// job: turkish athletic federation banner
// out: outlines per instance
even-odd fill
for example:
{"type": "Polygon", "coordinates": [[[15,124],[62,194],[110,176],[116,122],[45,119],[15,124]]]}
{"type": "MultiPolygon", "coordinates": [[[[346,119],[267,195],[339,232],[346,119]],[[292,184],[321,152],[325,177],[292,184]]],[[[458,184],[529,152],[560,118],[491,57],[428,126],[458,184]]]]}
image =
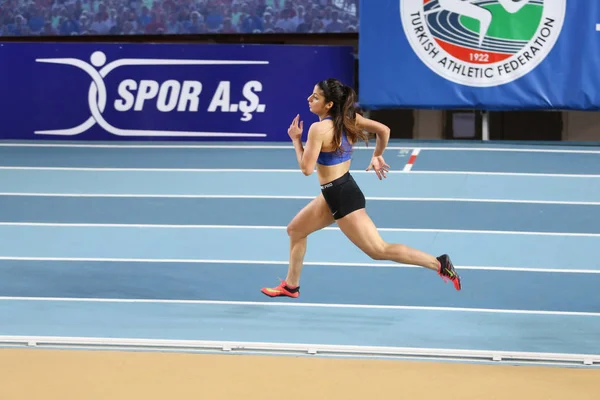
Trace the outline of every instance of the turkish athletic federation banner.
{"type": "Polygon", "coordinates": [[[595,26],[600,23],[600,0],[362,0],[359,45],[360,68],[359,73],[361,105],[366,108],[390,108],[398,107],[452,109],[462,108],[496,110],[551,109],[595,110],[600,108],[600,33],[595,26]]]}
{"type": "Polygon", "coordinates": [[[307,100],[317,82],[334,76],[352,86],[354,75],[354,49],[349,46],[212,45],[178,44],[34,43],[0,43],[0,139],[119,140],[207,140],[288,141],[287,128],[298,112],[305,122],[316,121],[317,117],[309,112],[307,100]]]}

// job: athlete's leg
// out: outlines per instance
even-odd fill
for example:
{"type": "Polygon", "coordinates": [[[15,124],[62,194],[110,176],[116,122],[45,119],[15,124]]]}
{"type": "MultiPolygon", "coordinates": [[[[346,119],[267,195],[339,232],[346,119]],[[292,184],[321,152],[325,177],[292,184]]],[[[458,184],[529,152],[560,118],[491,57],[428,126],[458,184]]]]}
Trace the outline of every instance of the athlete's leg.
{"type": "Polygon", "coordinates": [[[335,221],[328,206],[322,194],[320,194],[302,209],[292,220],[288,225],[287,230],[290,242],[290,255],[288,271],[285,281],[280,286],[273,288],[263,288],[262,292],[269,296],[293,295],[297,297],[296,292],[288,293],[288,288],[296,290],[299,286],[301,273],[307,246],[307,237],[312,233],[330,225],[335,221]]]}
{"type": "Polygon", "coordinates": [[[407,264],[421,266],[435,271],[444,277],[452,280],[457,290],[460,290],[460,279],[456,273],[448,257],[444,255],[438,258],[434,256],[402,244],[395,244],[385,242],[378,232],[376,227],[364,208],[362,208],[351,213],[342,218],[337,220],[337,223],[343,233],[358,247],[366,254],[370,257],[376,260],[387,260],[407,264]],[[448,271],[443,269],[448,268],[448,271]]]}
{"type": "Polygon", "coordinates": [[[287,232],[290,239],[290,262],[286,279],[287,284],[292,287],[299,286],[300,277],[307,245],[307,237],[312,233],[333,224],[334,219],[328,206],[322,194],[320,194],[301,210],[292,220],[287,227],[287,232]]]}
{"type": "Polygon", "coordinates": [[[388,260],[406,264],[417,265],[437,271],[439,265],[435,256],[420,251],[401,244],[392,244],[385,242],[378,232],[376,227],[364,208],[355,211],[337,221],[338,226],[347,237],[368,256],[376,260],[388,260]]]}

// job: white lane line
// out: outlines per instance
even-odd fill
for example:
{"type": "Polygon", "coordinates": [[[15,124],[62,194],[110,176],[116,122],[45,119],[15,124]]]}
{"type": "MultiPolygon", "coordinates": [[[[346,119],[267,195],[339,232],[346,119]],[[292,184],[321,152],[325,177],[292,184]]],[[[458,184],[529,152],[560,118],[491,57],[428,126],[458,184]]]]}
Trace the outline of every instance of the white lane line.
{"type": "MultiPolygon", "coordinates": [[[[286,144],[200,144],[196,143],[178,144],[131,144],[119,143],[113,144],[91,143],[4,143],[0,142],[0,147],[47,148],[100,148],[123,149],[238,149],[261,150],[271,150],[276,149],[293,150],[293,146],[286,144]]],[[[577,154],[600,154],[600,150],[567,149],[568,145],[552,146],[555,148],[528,148],[524,146],[512,148],[508,147],[458,147],[426,146],[419,146],[422,150],[451,151],[490,152],[512,152],[535,153],[554,153],[577,154]]],[[[388,150],[411,150],[415,148],[414,146],[401,146],[392,144],[385,149],[388,150]]],[[[355,149],[360,150],[373,151],[374,146],[356,146],[355,149]]]]}
{"type": "MultiPolygon", "coordinates": [[[[254,194],[242,195],[212,194],[174,194],[124,193],[69,193],[47,192],[0,192],[0,196],[13,197],[62,197],[85,198],[166,198],[215,199],[277,199],[300,200],[312,200],[316,195],[270,195],[254,194]]],[[[466,198],[402,197],[388,197],[366,196],[366,199],[372,201],[407,201],[430,202],[465,202],[488,203],[508,203],[531,204],[568,205],[586,205],[599,206],[600,202],[588,201],[535,200],[511,199],[466,198]]]]}
{"type": "Polygon", "coordinates": [[[22,301],[45,302],[51,301],[62,302],[118,303],[142,303],[165,304],[184,304],[234,306],[247,305],[245,306],[278,307],[317,308],[352,309],[372,309],[395,310],[424,311],[461,312],[481,313],[504,314],[547,315],[600,317],[600,313],[592,312],[559,311],[539,310],[502,309],[451,307],[413,306],[389,305],[349,304],[325,303],[312,303],[285,301],[260,302],[252,301],[232,301],[165,299],[137,299],[115,298],[87,298],[65,297],[36,297],[14,296],[1,296],[0,301],[22,301]]]}
{"type": "MultiPolygon", "coordinates": [[[[196,225],[192,224],[188,225],[170,224],[133,224],[101,223],[63,223],[21,222],[0,222],[0,226],[31,227],[81,227],[85,228],[89,227],[100,228],[146,228],[169,229],[238,229],[261,230],[286,230],[286,226],[235,225],[196,225]]],[[[600,237],[600,233],[551,232],[515,231],[481,230],[436,229],[406,228],[378,228],[379,231],[392,232],[410,232],[433,233],[484,234],[513,235],[550,236],[567,237],[600,237]]],[[[339,227],[327,227],[322,230],[334,230],[339,231],[339,227]]]]}
{"type": "MultiPolygon", "coordinates": [[[[150,168],[126,167],[49,167],[17,166],[0,166],[0,170],[31,171],[56,171],[101,172],[165,172],[176,173],[180,172],[195,173],[290,173],[301,175],[300,169],[238,168],[150,168]]],[[[543,177],[576,178],[600,178],[600,174],[575,174],[541,173],[501,172],[459,171],[415,171],[411,169],[410,171],[399,170],[399,171],[390,170],[387,174],[410,174],[433,175],[472,175],[495,176],[543,177]]],[[[374,172],[357,169],[349,171],[353,174],[374,174],[374,172]]]]}
{"type": "MultiPolygon", "coordinates": [[[[33,261],[56,262],[72,262],[143,263],[163,263],[186,264],[198,264],[267,265],[288,265],[288,261],[262,260],[210,259],[183,259],[173,258],[169,259],[145,258],[77,257],[44,257],[0,256],[0,261],[33,261]]],[[[488,266],[464,266],[454,265],[458,270],[471,270],[494,271],[550,273],[596,274],[600,274],[600,270],[588,269],[573,269],[518,267],[488,266]]],[[[339,262],[313,261],[305,261],[304,266],[317,266],[330,267],[328,266],[353,267],[384,268],[405,268],[422,269],[422,267],[413,265],[395,263],[339,262]]]]}

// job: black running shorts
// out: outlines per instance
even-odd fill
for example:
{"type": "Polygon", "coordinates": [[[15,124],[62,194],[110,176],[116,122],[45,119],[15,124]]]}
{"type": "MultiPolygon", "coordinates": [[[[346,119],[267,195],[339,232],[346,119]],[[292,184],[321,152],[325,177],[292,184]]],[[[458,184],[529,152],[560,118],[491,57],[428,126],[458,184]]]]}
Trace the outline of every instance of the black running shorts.
{"type": "Polygon", "coordinates": [[[348,171],[344,175],[326,184],[321,185],[321,191],[335,220],[339,219],[359,209],[365,208],[366,203],[364,195],[348,171]]]}

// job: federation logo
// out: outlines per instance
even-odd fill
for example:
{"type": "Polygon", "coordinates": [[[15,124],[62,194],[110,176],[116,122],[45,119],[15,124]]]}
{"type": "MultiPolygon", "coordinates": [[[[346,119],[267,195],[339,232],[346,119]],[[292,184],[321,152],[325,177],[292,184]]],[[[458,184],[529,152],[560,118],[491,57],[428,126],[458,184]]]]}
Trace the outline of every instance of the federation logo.
{"type": "Polygon", "coordinates": [[[408,41],[420,59],[433,71],[446,79],[459,84],[477,87],[497,86],[511,82],[527,74],[537,67],[547,56],[554,46],[562,30],[566,9],[566,0],[399,0],[402,24],[408,41]]]}

